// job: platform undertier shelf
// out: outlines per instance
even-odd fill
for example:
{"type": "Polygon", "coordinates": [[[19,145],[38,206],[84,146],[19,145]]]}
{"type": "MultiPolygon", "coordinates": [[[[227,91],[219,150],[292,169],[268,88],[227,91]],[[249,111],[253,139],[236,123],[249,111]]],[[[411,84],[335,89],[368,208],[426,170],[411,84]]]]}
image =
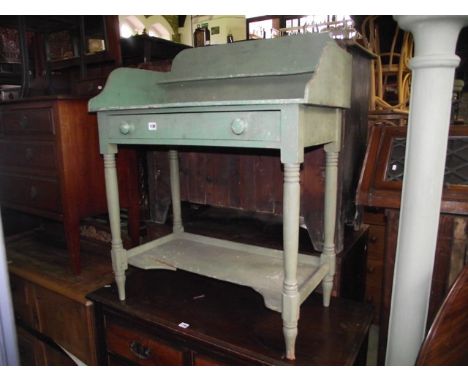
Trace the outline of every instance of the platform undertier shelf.
{"type": "MultiPolygon", "coordinates": [[[[245,244],[182,232],[183,233],[174,233],[132,249],[127,252],[128,264],[144,269],[167,269],[174,270],[178,269],[237,284],[250,287],[262,295],[266,306],[275,311],[282,312],[283,262],[283,251],[245,244]]],[[[297,270],[297,277],[301,304],[310,293],[316,288],[328,271],[328,264],[320,264],[320,258],[315,256],[299,254],[297,270]]]]}

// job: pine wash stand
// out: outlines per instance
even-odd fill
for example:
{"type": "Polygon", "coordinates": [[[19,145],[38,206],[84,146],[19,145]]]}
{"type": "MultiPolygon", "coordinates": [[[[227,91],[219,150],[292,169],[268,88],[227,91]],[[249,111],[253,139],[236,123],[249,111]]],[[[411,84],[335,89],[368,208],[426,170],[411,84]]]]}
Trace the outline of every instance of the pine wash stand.
{"type": "Polygon", "coordinates": [[[334,238],[336,218],[338,157],[341,144],[342,111],[350,105],[351,81],[351,56],[326,35],[310,34],[184,50],[174,58],[171,72],[163,73],[135,69],[121,68],[112,72],[103,91],[89,102],[89,110],[98,114],[100,149],[104,157],[105,177],[112,238],[112,262],[120,299],[125,301],[125,274],[128,264],[141,268],[179,269],[250,287],[261,294],[267,307],[282,314],[287,359],[294,360],[300,305],[322,281],[324,307],[329,305],[335,269],[335,253],[334,238]],[[185,233],[181,217],[179,173],[177,146],[191,146],[278,149],[284,169],[283,202],[283,251],[269,249],[185,233]],[[157,145],[170,146],[169,154],[174,233],[129,250],[123,249],[120,231],[119,203],[115,159],[118,144],[133,145],[157,145]],[[298,254],[300,191],[300,170],[305,148],[323,144],[326,152],[325,186],[324,249],[320,257],[298,254]]]}

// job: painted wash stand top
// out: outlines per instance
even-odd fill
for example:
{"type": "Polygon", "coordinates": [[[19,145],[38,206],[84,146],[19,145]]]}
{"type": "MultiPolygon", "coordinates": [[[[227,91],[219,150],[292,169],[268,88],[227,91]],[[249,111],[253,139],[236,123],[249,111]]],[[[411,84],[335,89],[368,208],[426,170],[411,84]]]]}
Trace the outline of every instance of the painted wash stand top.
{"type": "Polygon", "coordinates": [[[174,60],[171,72],[164,73],[124,68],[114,70],[101,94],[89,101],[89,110],[98,113],[100,149],[104,156],[105,176],[112,237],[112,261],[120,299],[125,300],[125,274],[128,264],[145,269],[153,268],[180,269],[250,287],[262,294],[267,307],[282,314],[287,359],[293,359],[300,305],[321,281],[324,292],[324,306],[329,305],[335,267],[334,239],[337,189],[337,163],[341,142],[342,108],[349,108],[351,80],[351,56],[325,34],[310,34],[266,40],[249,41],[182,51],[174,60]],[[277,149],[284,167],[283,204],[283,251],[269,249],[185,233],[181,217],[177,146],[196,146],[277,149]],[[120,233],[119,199],[115,165],[115,154],[119,144],[157,145],[172,146],[169,152],[174,233],[130,250],[123,249],[120,233]],[[300,203],[300,166],[304,158],[304,147],[325,145],[326,158],[324,250],[320,257],[298,254],[299,209],[300,203]]]}

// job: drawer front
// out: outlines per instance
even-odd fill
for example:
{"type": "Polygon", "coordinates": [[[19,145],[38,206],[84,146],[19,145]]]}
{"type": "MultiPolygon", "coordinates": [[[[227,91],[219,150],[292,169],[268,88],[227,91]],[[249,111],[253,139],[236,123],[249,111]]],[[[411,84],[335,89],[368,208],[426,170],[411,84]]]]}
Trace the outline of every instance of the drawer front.
{"type": "Polygon", "coordinates": [[[9,277],[10,279],[11,294],[14,308],[15,319],[20,321],[25,324],[34,329],[37,329],[38,325],[37,320],[37,316],[34,309],[33,298],[31,289],[27,282],[20,278],[10,273],[9,277]]]}
{"type": "Polygon", "coordinates": [[[55,134],[52,111],[51,108],[39,108],[37,109],[10,109],[4,110],[1,114],[4,136],[43,135],[51,135],[55,134]]]}
{"type": "Polygon", "coordinates": [[[73,300],[63,295],[42,287],[35,285],[36,306],[39,324],[39,331],[50,338],[59,345],[62,346],[88,365],[96,365],[97,359],[93,333],[94,329],[93,310],[93,305],[73,300]]]}
{"type": "Polygon", "coordinates": [[[0,200],[4,203],[8,203],[26,207],[54,212],[61,212],[62,208],[58,181],[53,178],[30,177],[3,173],[0,176],[0,200]]]}
{"type": "Polygon", "coordinates": [[[234,147],[236,141],[244,142],[248,141],[259,142],[258,146],[268,147],[280,141],[280,112],[271,111],[263,112],[225,112],[158,114],[109,116],[108,138],[121,140],[126,139],[155,139],[150,143],[158,143],[163,144],[167,141],[175,140],[179,144],[183,144],[183,141],[191,141],[186,144],[211,144],[216,145],[216,141],[222,144],[230,141],[234,147]],[[264,141],[264,145],[259,143],[264,141]]]}
{"type": "Polygon", "coordinates": [[[136,329],[131,325],[116,319],[107,317],[106,322],[106,332],[107,348],[109,352],[131,361],[136,364],[143,365],[176,366],[184,365],[184,357],[189,353],[180,348],[150,334],[145,331],[136,329]]]}
{"type": "Polygon", "coordinates": [[[54,142],[27,142],[2,140],[0,143],[0,166],[7,167],[22,167],[27,172],[38,170],[55,172],[57,168],[56,157],[56,151],[54,142]]]}

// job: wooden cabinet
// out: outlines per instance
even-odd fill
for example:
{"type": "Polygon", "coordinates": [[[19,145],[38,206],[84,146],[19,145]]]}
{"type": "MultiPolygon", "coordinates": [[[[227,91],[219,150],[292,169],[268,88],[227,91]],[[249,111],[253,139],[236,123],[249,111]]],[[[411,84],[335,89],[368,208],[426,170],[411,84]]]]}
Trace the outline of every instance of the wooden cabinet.
{"type": "MultiPolygon", "coordinates": [[[[66,97],[33,99],[0,104],[0,202],[2,206],[63,222],[70,258],[70,266],[74,272],[80,273],[79,243],[80,227],[80,219],[89,216],[107,211],[103,178],[102,161],[98,146],[96,115],[87,113],[87,99],[66,97]]],[[[125,149],[119,156],[119,170],[122,177],[119,187],[121,204],[129,210],[129,227],[130,235],[134,243],[138,244],[139,202],[135,152],[125,149]]]]}
{"type": "Polygon", "coordinates": [[[95,333],[94,308],[92,302],[84,297],[87,293],[110,282],[112,278],[110,259],[83,251],[83,261],[88,265],[80,275],[71,275],[64,266],[67,262],[67,253],[65,249],[51,243],[50,237],[45,239],[35,234],[28,234],[7,242],[6,248],[9,266],[9,273],[15,317],[17,326],[21,365],[61,365],[74,364],[73,360],[66,354],[65,350],[86,364],[91,365],[97,364],[95,333]]]}
{"type": "Polygon", "coordinates": [[[248,288],[181,271],[152,270],[146,271],[132,269],[127,280],[127,298],[125,303],[118,300],[115,285],[97,290],[88,295],[95,305],[100,364],[105,365],[274,365],[351,365],[359,361],[360,350],[365,352],[368,331],[372,320],[372,310],[368,304],[342,299],[334,298],[329,308],[323,308],[320,295],[313,294],[304,303],[301,310],[300,333],[297,345],[295,362],[284,359],[284,347],[281,329],[281,317],[265,307],[256,292],[248,288]]]}
{"type": "Polygon", "coordinates": [[[365,299],[374,306],[375,310],[374,323],[378,325],[382,298],[382,284],[384,269],[384,257],[385,235],[385,217],[382,212],[374,211],[366,211],[363,215],[363,222],[369,227],[369,231],[367,247],[367,261],[365,283],[366,284],[365,299]]]}
{"type": "MultiPolygon", "coordinates": [[[[405,160],[407,115],[385,113],[373,115],[371,132],[366,156],[357,193],[357,204],[364,206],[363,222],[369,225],[369,233],[366,298],[374,304],[377,313],[376,319],[379,325],[379,364],[384,364],[391,304],[400,212],[400,203],[405,160]]],[[[468,239],[467,229],[468,225],[468,177],[466,173],[466,161],[468,150],[468,136],[466,126],[453,125],[450,129],[447,152],[444,184],[441,203],[441,209],[427,319],[428,330],[451,285],[467,261],[466,250],[468,239]]]]}

